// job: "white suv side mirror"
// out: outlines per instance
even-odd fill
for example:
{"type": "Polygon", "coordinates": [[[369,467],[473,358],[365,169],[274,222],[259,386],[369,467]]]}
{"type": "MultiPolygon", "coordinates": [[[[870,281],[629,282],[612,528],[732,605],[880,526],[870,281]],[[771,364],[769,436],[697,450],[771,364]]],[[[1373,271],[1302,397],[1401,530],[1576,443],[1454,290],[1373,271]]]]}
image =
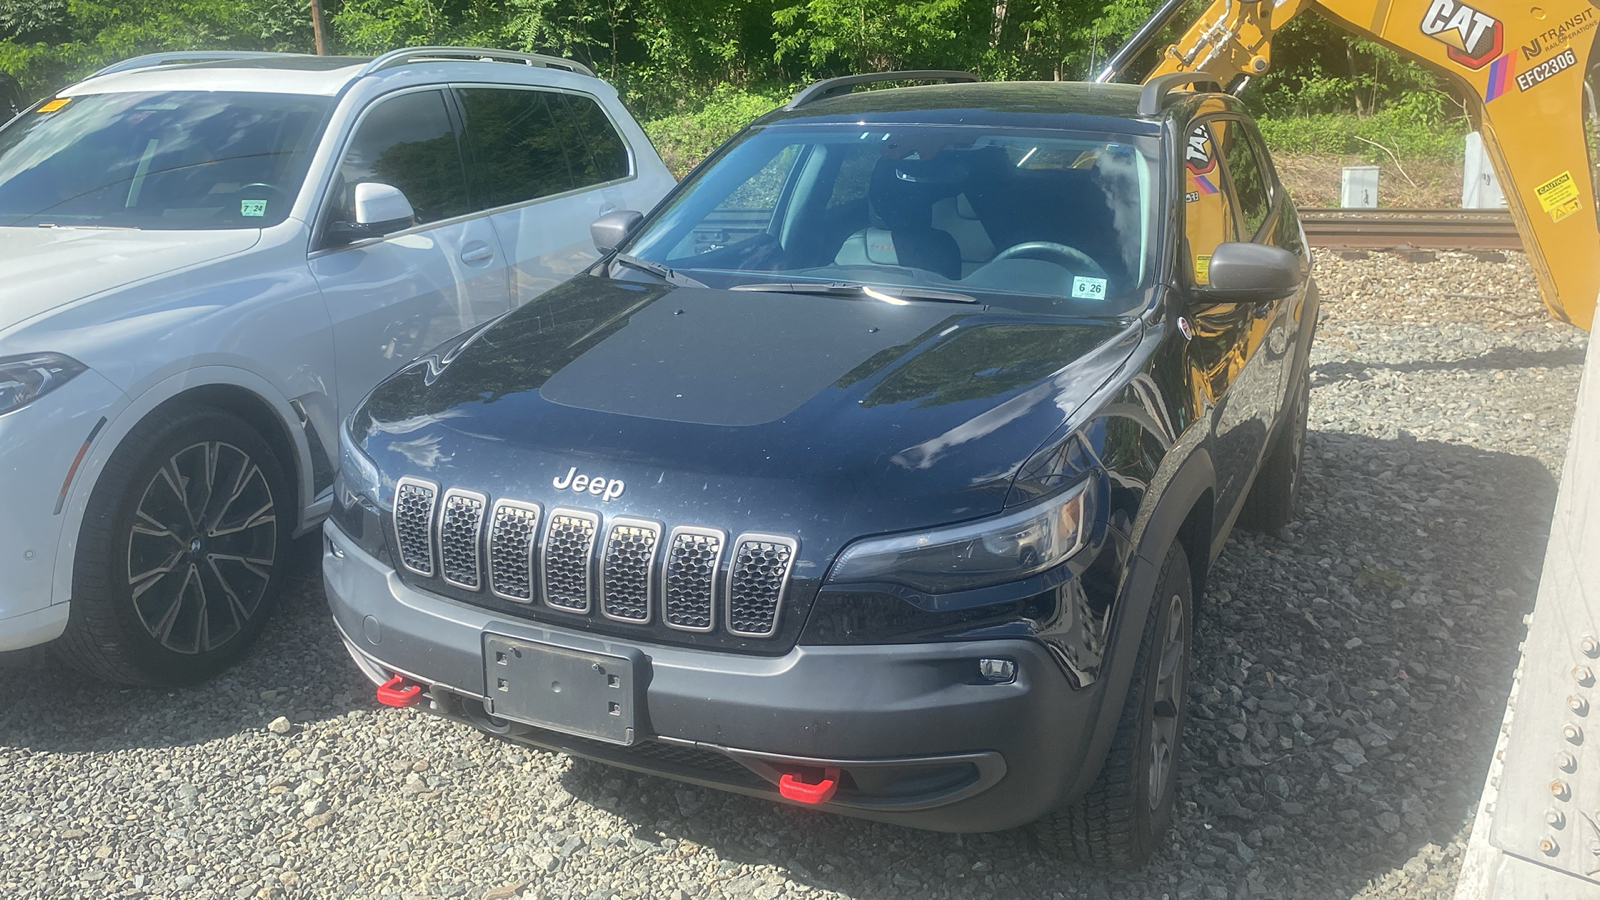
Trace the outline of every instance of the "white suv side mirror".
{"type": "Polygon", "coordinates": [[[414,210],[401,190],[388,184],[364,182],[356,185],[354,189],[354,218],[357,225],[378,225],[404,221],[409,224],[414,217],[414,210]]]}

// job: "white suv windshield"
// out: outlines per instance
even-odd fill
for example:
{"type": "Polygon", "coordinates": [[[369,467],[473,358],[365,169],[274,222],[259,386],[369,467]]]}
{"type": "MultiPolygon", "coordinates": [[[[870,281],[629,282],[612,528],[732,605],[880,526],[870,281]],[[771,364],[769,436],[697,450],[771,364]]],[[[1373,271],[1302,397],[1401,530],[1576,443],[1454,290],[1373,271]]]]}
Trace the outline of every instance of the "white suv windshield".
{"type": "Polygon", "coordinates": [[[330,101],[323,97],[227,92],[108,93],[52,99],[0,131],[0,226],[39,225],[190,229],[254,228],[281,223],[298,191],[330,101]]]}
{"type": "Polygon", "coordinates": [[[1156,146],[1147,138],[972,126],[777,126],[751,132],[709,164],[623,249],[626,255],[670,268],[713,287],[754,289],[765,280],[780,289],[835,282],[939,291],[1025,311],[1102,314],[1126,311],[1151,279],[1150,241],[1156,146]]]}

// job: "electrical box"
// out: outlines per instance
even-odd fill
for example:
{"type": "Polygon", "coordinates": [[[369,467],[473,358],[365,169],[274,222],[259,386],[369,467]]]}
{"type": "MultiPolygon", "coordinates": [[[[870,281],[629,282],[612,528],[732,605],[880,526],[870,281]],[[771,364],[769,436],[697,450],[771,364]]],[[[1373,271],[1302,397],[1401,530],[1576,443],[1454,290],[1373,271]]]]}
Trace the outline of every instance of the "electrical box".
{"type": "Polygon", "coordinates": [[[1471,132],[1466,135],[1461,206],[1465,209],[1481,209],[1506,208],[1507,204],[1480,134],[1476,132],[1471,132]]]}
{"type": "Polygon", "coordinates": [[[1379,170],[1378,166],[1352,166],[1343,168],[1341,186],[1341,208],[1376,208],[1378,204],[1378,192],[1379,170]]]}

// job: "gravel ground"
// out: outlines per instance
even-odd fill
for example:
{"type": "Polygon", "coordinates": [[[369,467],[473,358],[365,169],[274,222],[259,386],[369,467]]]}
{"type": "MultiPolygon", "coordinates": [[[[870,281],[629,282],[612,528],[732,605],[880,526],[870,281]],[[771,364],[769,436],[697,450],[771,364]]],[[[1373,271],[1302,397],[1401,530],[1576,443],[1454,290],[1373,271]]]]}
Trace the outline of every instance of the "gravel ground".
{"type": "Polygon", "coordinates": [[[1447,252],[1431,263],[1322,254],[1317,265],[1326,309],[1316,352],[1305,490],[1297,523],[1274,537],[1238,535],[1220,558],[1200,621],[1178,819],[1170,844],[1142,873],[1106,876],[1042,857],[1022,834],[939,835],[820,815],[504,744],[421,713],[378,708],[329,628],[315,569],[315,542],[301,542],[303,574],[256,654],[218,682],[177,692],[109,688],[50,667],[0,669],[0,897],[452,897],[475,898],[745,897],[1316,898],[1449,897],[1532,598],[1584,348],[1583,333],[1544,321],[1522,256],[1496,263],[1447,252]]]}

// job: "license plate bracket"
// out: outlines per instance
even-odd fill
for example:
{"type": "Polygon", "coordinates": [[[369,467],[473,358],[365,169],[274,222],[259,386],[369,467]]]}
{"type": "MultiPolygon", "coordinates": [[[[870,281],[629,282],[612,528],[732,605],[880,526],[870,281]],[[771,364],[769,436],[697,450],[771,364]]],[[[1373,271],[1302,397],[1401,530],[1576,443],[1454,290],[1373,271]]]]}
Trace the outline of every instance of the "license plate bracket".
{"type": "Polygon", "coordinates": [[[555,731],[621,745],[635,744],[636,661],[627,656],[594,652],[491,633],[484,633],[484,669],[490,710],[495,716],[555,731]]]}

